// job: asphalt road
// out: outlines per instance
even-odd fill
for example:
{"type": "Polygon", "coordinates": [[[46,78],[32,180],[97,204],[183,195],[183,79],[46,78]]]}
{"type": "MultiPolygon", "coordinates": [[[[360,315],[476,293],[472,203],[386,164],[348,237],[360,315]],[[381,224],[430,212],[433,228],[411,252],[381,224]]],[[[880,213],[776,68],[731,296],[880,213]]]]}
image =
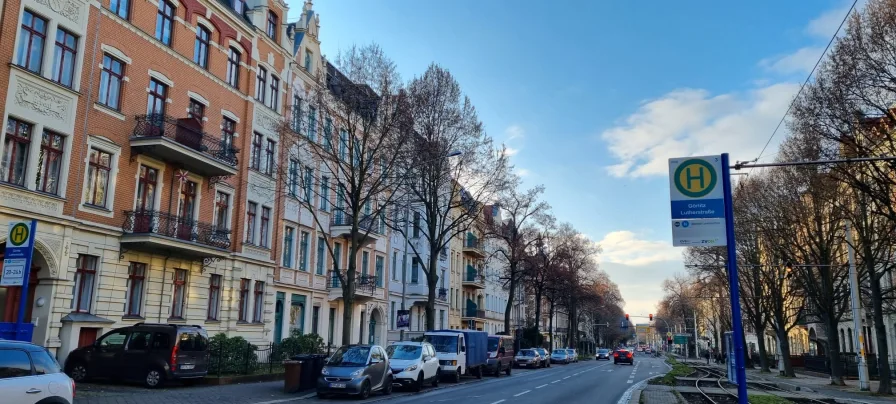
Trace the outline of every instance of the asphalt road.
{"type": "MultiPolygon", "coordinates": [[[[551,368],[534,370],[515,369],[512,376],[496,378],[487,376],[480,380],[465,378],[460,386],[445,382],[439,389],[428,389],[416,394],[403,393],[397,392],[391,396],[374,395],[365,402],[429,404],[439,403],[478,404],[532,404],[551,403],[574,404],[617,403],[626,391],[635,384],[643,380],[664,372],[668,369],[663,363],[662,358],[653,358],[643,354],[635,357],[635,366],[623,365],[613,365],[612,361],[583,361],[575,364],[561,365],[554,364],[551,368]]],[[[302,402],[322,402],[357,401],[350,398],[334,398],[323,400],[313,398],[302,402]]]]}

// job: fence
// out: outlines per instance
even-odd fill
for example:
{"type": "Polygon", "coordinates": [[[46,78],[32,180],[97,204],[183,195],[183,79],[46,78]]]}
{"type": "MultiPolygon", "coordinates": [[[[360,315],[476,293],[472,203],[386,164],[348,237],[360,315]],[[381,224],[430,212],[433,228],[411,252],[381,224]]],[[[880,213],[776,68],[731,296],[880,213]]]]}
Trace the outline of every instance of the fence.
{"type": "MultiPolygon", "coordinates": [[[[804,355],[803,357],[806,370],[830,374],[831,372],[830,364],[827,356],[816,356],[804,355]]],[[[843,370],[843,375],[847,377],[858,377],[858,357],[854,354],[841,354],[841,360],[840,365],[843,370]]],[[[869,375],[873,380],[879,376],[879,369],[876,354],[866,354],[866,363],[868,366],[869,375]]],[[[896,378],[896,361],[889,361],[891,377],[896,378]]]]}
{"type": "Polygon", "coordinates": [[[329,356],[337,347],[330,344],[321,350],[305,349],[290,344],[276,343],[258,346],[246,341],[230,341],[224,342],[212,341],[209,347],[209,369],[208,374],[212,376],[237,375],[273,374],[284,372],[283,361],[302,354],[325,354],[329,356]]]}

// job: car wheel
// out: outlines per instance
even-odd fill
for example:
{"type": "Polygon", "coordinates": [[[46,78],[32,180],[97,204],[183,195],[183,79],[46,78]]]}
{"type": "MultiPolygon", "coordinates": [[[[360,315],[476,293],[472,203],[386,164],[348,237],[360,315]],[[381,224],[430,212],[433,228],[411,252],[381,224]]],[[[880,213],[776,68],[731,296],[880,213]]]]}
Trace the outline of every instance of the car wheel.
{"type": "MultiPolygon", "coordinates": [[[[391,395],[393,390],[393,380],[391,376],[390,375],[387,379],[385,384],[382,389],[383,395],[391,395]]],[[[422,379],[422,374],[421,377],[422,379]]]]}
{"type": "Polygon", "coordinates": [[[412,386],[412,391],[417,392],[421,391],[423,386],[424,381],[423,380],[423,372],[421,371],[418,375],[417,379],[416,380],[412,386]]]}
{"type": "Polygon", "coordinates": [[[456,383],[460,383],[461,379],[461,370],[459,367],[454,374],[453,382],[456,383]]]}
{"type": "Polygon", "coordinates": [[[88,380],[89,376],[88,369],[86,364],[82,362],[75,362],[70,368],[68,372],[69,376],[77,383],[83,382],[88,380]]]}
{"type": "Polygon", "coordinates": [[[358,398],[362,400],[366,399],[370,396],[371,392],[371,386],[369,380],[366,380],[362,382],[362,384],[361,389],[359,395],[358,393],[358,398]]]}
{"type": "Polygon", "coordinates": [[[438,387],[440,380],[442,376],[441,373],[441,368],[437,369],[436,375],[432,381],[431,383],[432,387],[438,387]]]}
{"type": "Polygon", "coordinates": [[[495,369],[494,376],[497,378],[499,378],[502,371],[500,362],[498,362],[496,366],[496,371],[495,369]]]}
{"type": "Polygon", "coordinates": [[[508,376],[511,376],[512,370],[512,366],[508,366],[505,370],[505,374],[508,376]]]}
{"type": "Polygon", "coordinates": [[[149,388],[156,388],[161,386],[164,382],[164,372],[156,368],[150,368],[146,373],[144,379],[144,385],[149,388]]]}

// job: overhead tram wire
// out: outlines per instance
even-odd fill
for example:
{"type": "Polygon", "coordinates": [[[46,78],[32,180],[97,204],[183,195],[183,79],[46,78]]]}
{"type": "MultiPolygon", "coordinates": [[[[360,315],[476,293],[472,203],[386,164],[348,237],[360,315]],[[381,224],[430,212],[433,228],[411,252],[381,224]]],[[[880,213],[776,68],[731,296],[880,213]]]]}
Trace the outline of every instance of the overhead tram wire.
{"type": "Polygon", "coordinates": [[[814,74],[830,47],[833,43],[849,16],[856,7],[858,0],[854,0],[848,11],[846,13],[840,24],[810,72],[794,97],[771,135],[766,142],[760,153],[753,162],[757,161],[761,158],[792,109],[796,101],[814,74]]]}

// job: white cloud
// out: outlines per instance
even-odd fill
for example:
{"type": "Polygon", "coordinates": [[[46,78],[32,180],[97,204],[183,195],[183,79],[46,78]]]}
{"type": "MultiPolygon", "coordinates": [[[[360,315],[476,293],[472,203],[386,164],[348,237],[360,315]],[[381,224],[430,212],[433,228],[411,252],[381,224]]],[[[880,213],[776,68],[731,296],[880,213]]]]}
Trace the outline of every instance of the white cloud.
{"type": "MultiPolygon", "coordinates": [[[[814,19],[810,21],[805,30],[808,35],[820,38],[829,39],[835,32],[843,20],[852,3],[853,2],[846,2],[837,8],[826,11],[814,19]]],[[[861,0],[856,5],[855,10],[861,10],[864,6],[865,1],[861,0]]]]}
{"type": "MultiPolygon", "coordinates": [[[[732,160],[748,160],[757,156],[798,89],[798,84],[784,83],[759,87],[744,93],[730,93],[715,95],[700,89],[684,89],[672,91],[658,98],[644,102],[636,112],[627,117],[618,125],[604,131],[601,136],[618,163],[607,167],[609,174],[616,177],[639,177],[668,175],[668,158],[705,154],[732,153],[732,160]]],[[[780,133],[775,138],[779,141],[786,136],[780,133]]]]}
{"type": "Polygon", "coordinates": [[[759,65],[768,71],[781,74],[806,73],[810,73],[824,51],[824,47],[818,46],[807,46],[799,49],[795,52],[788,54],[764,59],[759,62],[759,65]]]}
{"type": "Polygon", "coordinates": [[[515,139],[524,137],[525,133],[521,125],[514,124],[507,127],[504,132],[505,136],[505,142],[509,142],[515,139]]]}
{"type": "Polygon", "coordinates": [[[607,262],[632,266],[642,266],[665,261],[677,261],[681,259],[681,249],[672,246],[669,241],[649,240],[640,238],[638,234],[628,230],[612,231],[597,243],[603,248],[598,260],[602,262],[607,262]]]}
{"type": "Polygon", "coordinates": [[[516,174],[520,177],[526,177],[530,175],[531,173],[528,169],[522,168],[516,168],[515,170],[516,174]]]}
{"type": "Polygon", "coordinates": [[[519,153],[520,149],[516,148],[508,147],[510,146],[505,146],[504,153],[504,155],[509,156],[513,156],[519,153]]]}

